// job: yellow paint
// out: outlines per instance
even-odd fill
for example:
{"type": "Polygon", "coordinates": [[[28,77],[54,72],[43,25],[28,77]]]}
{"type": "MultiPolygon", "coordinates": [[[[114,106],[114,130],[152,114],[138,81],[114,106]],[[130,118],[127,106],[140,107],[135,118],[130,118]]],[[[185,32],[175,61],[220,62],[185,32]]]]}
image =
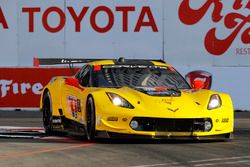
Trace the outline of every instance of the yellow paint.
{"type": "MultiPolygon", "coordinates": [[[[166,136],[203,136],[224,134],[233,132],[234,112],[232,102],[229,95],[209,90],[192,91],[182,90],[182,97],[159,97],[147,95],[127,87],[123,87],[118,89],[114,88],[102,88],[84,87],[82,91],[74,86],[65,85],[65,81],[63,77],[58,77],[57,79],[47,85],[44,90],[47,89],[51,93],[53,108],[53,116],[60,116],[58,110],[62,109],[63,115],[67,118],[85,125],[86,123],[86,104],[88,95],[92,95],[95,101],[96,117],[102,118],[98,127],[96,122],[96,130],[129,134],[157,136],[165,135],[166,136]],[[196,132],[192,133],[174,132],[151,132],[135,131],[130,128],[129,124],[133,117],[171,118],[211,118],[214,126],[210,132],[196,132]],[[124,98],[135,107],[131,109],[114,106],[105,92],[112,92],[117,94],[124,98]],[[81,113],[77,113],[79,114],[77,119],[73,118],[67,102],[67,96],[75,96],[81,100],[81,113]],[[213,110],[208,110],[207,107],[210,97],[212,94],[219,94],[223,103],[221,107],[213,110]],[[118,121],[111,121],[107,122],[107,118],[111,116],[118,118],[118,121]],[[224,118],[228,118],[228,122],[221,122],[224,118]],[[123,118],[127,118],[127,121],[123,121],[123,118]]],[[[103,65],[114,64],[112,60],[107,60],[88,63],[91,65],[103,65]]],[[[157,62],[153,62],[155,65],[168,66],[168,64],[157,62]]],[[[42,107],[42,97],[41,99],[41,109],[42,107]]]]}

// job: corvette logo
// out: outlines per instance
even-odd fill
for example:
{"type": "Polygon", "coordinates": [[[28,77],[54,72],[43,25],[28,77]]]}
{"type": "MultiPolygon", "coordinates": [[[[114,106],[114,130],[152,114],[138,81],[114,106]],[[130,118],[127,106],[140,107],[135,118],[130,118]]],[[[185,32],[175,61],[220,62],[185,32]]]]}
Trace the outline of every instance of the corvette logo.
{"type": "Polygon", "coordinates": [[[180,109],[179,108],[175,109],[167,108],[169,111],[176,112],[180,109]]]}

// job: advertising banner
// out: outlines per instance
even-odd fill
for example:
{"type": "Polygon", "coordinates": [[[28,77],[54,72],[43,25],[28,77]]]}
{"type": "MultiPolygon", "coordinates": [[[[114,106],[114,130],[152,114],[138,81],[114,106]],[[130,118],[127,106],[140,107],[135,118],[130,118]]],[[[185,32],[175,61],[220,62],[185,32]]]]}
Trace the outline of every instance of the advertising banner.
{"type": "Polygon", "coordinates": [[[75,1],[69,0],[47,0],[49,1],[38,0],[34,1],[28,0],[17,1],[1,0],[0,5],[0,49],[5,54],[0,57],[5,59],[0,62],[0,66],[18,66],[27,67],[32,66],[32,57],[47,58],[116,58],[120,57],[133,58],[145,58],[164,59],[172,64],[187,66],[238,66],[250,66],[249,14],[250,6],[249,0],[181,0],[177,1],[155,0],[140,0],[136,1],[122,0],[103,1],[99,0],[79,0],[75,1]]]}
{"type": "Polygon", "coordinates": [[[52,77],[57,76],[69,76],[73,75],[69,68],[0,68],[0,108],[39,108],[40,96],[44,86],[49,82],[52,77]]]}
{"type": "Polygon", "coordinates": [[[249,22],[250,0],[182,0],[178,1],[164,1],[164,30],[165,50],[167,61],[182,66],[230,67],[243,67],[250,66],[250,34],[249,22]]]}
{"type": "Polygon", "coordinates": [[[162,58],[163,43],[162,42],[162,0],[144,0],[134,1],[114,0],[110,1],[96,0],[79,0],[75,1],[69,0],[50,0],[46,1],[42,0],[15,0],[11,1],[7,0],[0,0],[0,36],[6,38],[0,38],[0,50],[5,53],[2,57],[6,61],[0,61],[0,66],[14,66],[31,67],[33,57],[46,58],[116,58],[120,57],[135,58],[146,58],[154,57],[154,59],[158,59],[162,58]]]}

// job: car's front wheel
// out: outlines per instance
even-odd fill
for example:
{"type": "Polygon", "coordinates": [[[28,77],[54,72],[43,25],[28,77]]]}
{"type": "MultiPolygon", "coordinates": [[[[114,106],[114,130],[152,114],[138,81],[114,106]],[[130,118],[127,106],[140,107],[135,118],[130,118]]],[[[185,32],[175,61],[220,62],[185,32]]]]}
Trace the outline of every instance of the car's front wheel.
{"type": "Polygon", "coordinates": [[[95,138],[95,131],[96,133],[95,126],[95,119],[96,121],[95,109],[94,100],[92,96],[89,96],[87,101],[86,112],[87,112],[86,115],[86,135],[88,140],[94,140],[95,138]]]}

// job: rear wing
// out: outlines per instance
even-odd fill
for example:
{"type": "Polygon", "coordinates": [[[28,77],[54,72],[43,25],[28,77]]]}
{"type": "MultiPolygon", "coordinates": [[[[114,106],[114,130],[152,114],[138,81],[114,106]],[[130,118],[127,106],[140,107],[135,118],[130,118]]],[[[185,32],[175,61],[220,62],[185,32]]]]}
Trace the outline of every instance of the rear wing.
{"type": "Polygon", "coordinates": [[[33,65],[34,67],[38,67],[42,65],[52,65],[69,64],[74,64],[87,63],[100,60],[104,60],[102,59],[78,59],[62,58],[35,58],[37,57],[33,58],[33,65]]]}
{"type": "Polygon", "coordinates": [[[42,65],[57,65],[68,64],[71,69],[73,66],[73,64],[80,64],[92,62],[94,61],[109,60],[120,62],[122,63],[126,61],[124,60],[135,61],[155,61],[163,63],[167,63],[163,60],[159,60],[147,59],[127,59],[120,57],[122,58],[116,59],[80,59],[62,58],[35,58],[37,57],[33,58],[33,65],[34,67],[38,67],[42,65]]]}

